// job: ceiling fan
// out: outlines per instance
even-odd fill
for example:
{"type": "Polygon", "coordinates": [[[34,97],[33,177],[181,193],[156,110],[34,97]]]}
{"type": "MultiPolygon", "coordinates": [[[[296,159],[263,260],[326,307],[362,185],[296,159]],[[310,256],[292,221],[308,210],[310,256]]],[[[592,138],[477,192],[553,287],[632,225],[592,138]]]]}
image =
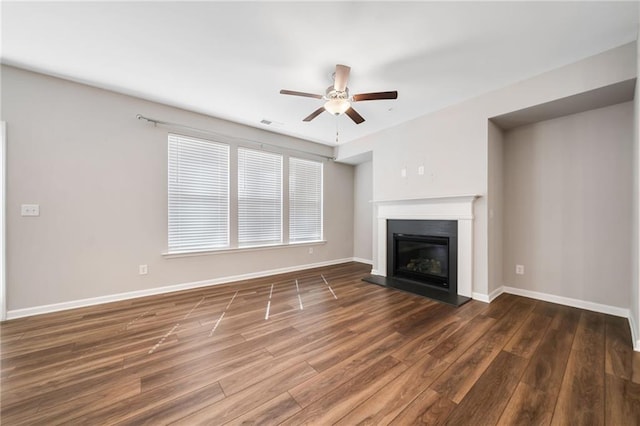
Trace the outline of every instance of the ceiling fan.
{"type": "Polygon", "coordinates": [[[350,96],[347,84],[351,67],[344,65],[338,64],[333,75],[334,81],[334,85],[328,87],[323,95],[281,89],[280,94],[308,97],[326,100],[325,104],[302,120],[308,122],[312,120],[325,111],[337,116],[344,113],[348,116],[358,125],[366,120],[360,114],[351,107],[351,102],[387,99],[397,99],[398,91],[392,91],[368,93],[357,94],[350,96]]]}

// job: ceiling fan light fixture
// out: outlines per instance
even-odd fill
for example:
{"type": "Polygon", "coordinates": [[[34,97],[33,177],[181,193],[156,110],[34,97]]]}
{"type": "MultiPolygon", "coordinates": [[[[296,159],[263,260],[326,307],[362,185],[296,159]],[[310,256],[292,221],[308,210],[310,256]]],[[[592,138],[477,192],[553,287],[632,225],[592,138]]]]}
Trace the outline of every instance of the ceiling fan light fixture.
{"type": "Polygon", "coordinates": [[[310,122],[325,111],[333,115],[338,116],[345,114],[356,124],[362,124],[365,120],[355,109],[351,107],[351,102],[367,101],[385,99],[397,99],[398,95],[397,91],[362,93],[350,96],[347,85],[350,72],[350,67],[343,65],[337,64],[334,75],[334,84],[326,88],[324,95],[288,90],[284,89],[280,90],[281,94],[307,97],[325,100],[324,104],[302,120],[304,122],[310,122]]]}
{"type": "Polygon", "coordinates": [[[334,115],[340,115],[344,113],[351,107],[350,102],[344,99],[329,99],[324,105],[325,110],[330,113],[334,115]]]}

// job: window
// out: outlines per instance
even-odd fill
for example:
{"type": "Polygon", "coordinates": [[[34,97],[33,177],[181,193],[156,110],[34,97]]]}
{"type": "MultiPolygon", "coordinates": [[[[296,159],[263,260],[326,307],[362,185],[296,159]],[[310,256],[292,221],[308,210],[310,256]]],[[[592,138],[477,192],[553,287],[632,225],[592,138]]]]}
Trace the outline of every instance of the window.
{"type": "Polygon", "coordinates": [[[289,242],[295,242],[318,241],[322,239],[322,219],[323,167],[322,163],[290,157],[289,162],[289,242]]]}
{"type": "Polygon", "coordinates": [[[224,247],[229,246],[229,146],[202,140],[170,134],[168,142],[168,247],[170,252],[191,251],[224,247]]]}
{"type": "Polygon", "coordinates": [[[238,246],[262,245],[282,243],[282,156],[268,152],[239,148],[238,153],[238,246]]]}
{"type": "Polygon", "coordinates": [[[219,143],[181,135],[169,134],[168,143],[168,254],[187,254],[191,252],[258,247],[323,241],[323,163],[294,157],[284,154],[240,147],[234,144],[219,143]]]}

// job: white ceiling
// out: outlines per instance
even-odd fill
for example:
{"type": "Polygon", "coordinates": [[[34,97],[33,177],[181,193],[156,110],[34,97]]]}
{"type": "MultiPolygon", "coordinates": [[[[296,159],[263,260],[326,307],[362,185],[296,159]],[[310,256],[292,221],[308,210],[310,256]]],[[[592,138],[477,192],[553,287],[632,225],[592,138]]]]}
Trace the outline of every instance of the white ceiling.
{"type": "MultiPolygon", "coordinates": [[[[43,3],[2,1],[1,61],[5,63],[62,77],[261,128],[331,145],[335,144],[337,127],[341,144],[466,99],[637,39],[639,2],[337,2],[95,2],[43,3]],[[350,93],[398,90],[399,99],[354,103],[354,107],[367,121],[357,126],[346,116],[334,117],[325,112],[308,124],[301,120],[323,104],[317,99],[280,95],[281,88],[323,94],[337,62],[351,66],[350,93]],[[274,122],[270,127],[259,123],[263,118],[274,122]]],[[[153,117],[170,122],[173,117],[153,117]]]]}

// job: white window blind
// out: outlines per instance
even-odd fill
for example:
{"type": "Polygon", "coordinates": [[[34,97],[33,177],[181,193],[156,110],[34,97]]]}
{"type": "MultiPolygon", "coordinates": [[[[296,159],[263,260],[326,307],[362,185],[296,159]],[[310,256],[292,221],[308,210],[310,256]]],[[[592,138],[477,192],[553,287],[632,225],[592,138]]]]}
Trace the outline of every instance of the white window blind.
{"type": "Polygon", "coordinates": [[[282,243],[282,155],[242,148],[238,148],[238,246],[245,246],[282,243]]]}
{"type": "Polygon", "coordinates": [[[319,162],[306,160],[290,157],[289,163],[289,242],[322,241],[323,189],[323,164],[319,162]]]}
{"type": "Polygon", "coordinates": [[[168,156],[168,244],[169,252],[189,251],[225,247],[229,246],[229,146],[222,144],[171,134],[168,140],[169,149],[168,156]]]}

